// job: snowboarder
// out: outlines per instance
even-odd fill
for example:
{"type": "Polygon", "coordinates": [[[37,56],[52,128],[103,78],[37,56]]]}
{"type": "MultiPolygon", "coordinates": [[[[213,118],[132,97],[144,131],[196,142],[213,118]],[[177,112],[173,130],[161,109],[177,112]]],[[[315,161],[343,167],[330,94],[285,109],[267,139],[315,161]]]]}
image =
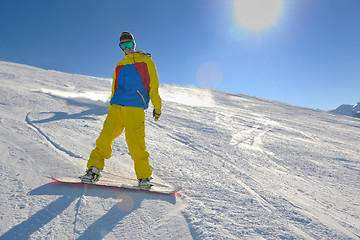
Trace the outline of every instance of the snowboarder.
{"type": "Polygon", "coordinates": [[[123,32],[120,37],[120,41],[119,46],[125,54],[124,59],[117,63],[113,76],[112,91],[109,107],[109,111],[99,137],[96,141],[96,148],[92,150],[87,165],[87,170],[85,175],[81,177],[82,182],[93,183],[99,180],[100,176],[100,171],[105,167],[105,160],[111,157],[113,141],[125,130],[125,136],[131,158],[133,159],[135,171],[140,187],[151,187],[150,183],[152,172],[149,160],[149,154],[146,150],[145,139],[145,111],[148,107],[150,99],[154,107],[153,116],[157,122],[161,114],[161,99],[158,92],[159,86],[159,82],[156,68],[150,54],[141,51],[135,51],[136,44],[133,35],[128,32],[123,32]]]}

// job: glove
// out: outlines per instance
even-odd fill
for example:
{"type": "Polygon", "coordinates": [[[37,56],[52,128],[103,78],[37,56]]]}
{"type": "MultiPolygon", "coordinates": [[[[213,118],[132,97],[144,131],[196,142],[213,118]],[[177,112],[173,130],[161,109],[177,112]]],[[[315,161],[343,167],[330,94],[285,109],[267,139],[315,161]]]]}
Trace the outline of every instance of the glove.
{"type": "Polygon", "coordinates": [[[161,110],[159,109],[154,109],[153,112],[153,116],[156,122],[157,121],[158,121],[159,118],[161,114],[161,110]]]}

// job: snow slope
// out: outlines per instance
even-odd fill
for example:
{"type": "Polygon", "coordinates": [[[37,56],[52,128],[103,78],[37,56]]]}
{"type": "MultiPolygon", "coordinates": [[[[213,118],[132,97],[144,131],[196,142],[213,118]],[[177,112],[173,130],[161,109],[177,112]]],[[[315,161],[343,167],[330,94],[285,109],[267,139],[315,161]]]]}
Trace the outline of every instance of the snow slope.
{"type": "MultiPolygon", "coordinates": [[[[54,183],[49,177],[52,172],[69,176],[78,176],[84,172],[87,159],[106,117],[111,80],[63,73],[0,61],[0,175],[0,239],[349,239],[360,239],[360,123],[358,119],[248,96],[211,90],[166,85],[161,86],[160,93],[164,101],[163,114],[159,122],[152,121],[151,111],[147,111],[146,124],[147,143],[155,178],[176,185],[179,181],[185,190],[181,195],[171,196],[107,189],[74,187],[54,183]]],[[[132,162],[127,152],[123,135],[114,142],[112,158],[107,161],[106,170],[108,177],[112,174],[134,178],[132,162]]]]}

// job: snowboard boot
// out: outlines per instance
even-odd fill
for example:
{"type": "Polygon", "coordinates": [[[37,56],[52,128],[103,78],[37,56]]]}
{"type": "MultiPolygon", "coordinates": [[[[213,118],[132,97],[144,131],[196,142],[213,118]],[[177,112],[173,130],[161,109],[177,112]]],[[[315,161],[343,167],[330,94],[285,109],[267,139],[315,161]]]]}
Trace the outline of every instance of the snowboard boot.
{"type": "Polygon", "coordinates": [[[146,178],[138,179],[138,187],[143,188],[150,188],[154,185],[149,182],[154,178],[150,177],[148,178],[146,178]]]}
{"type": "Polygon", "coordinates": [[[100,170],[98,168],[94,167],[89,167],[91,168],[88,168],[85,175],[80,177],[81,181],[84,183],[94,183],[98,181],[100,177],[100,170]]]}

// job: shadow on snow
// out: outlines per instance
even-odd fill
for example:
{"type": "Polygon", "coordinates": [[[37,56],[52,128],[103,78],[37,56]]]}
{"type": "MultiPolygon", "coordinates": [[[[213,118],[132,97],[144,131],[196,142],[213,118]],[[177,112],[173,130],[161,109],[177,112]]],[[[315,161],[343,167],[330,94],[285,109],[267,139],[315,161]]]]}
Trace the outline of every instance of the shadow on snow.
{"type": "Polygon", "coordinates": [[[100,101],[92,101],[88,99],[76,98],[64,98],[56,96],[51,95],[52,97],[66,101],[68,105],[83,107],[87,107],[88,109],[78,113],[68,114],[70,113],[64,112],[42,112],[42,114],[47,114],[51,113],[54,115],[53,116],[46,119],[44,119],[31,122],[33,123],[42,123],[61,120],[66,119],[86,119],[95,120],[95,118],[90,116],[97,116],[106,115],[108,112],[108,107],[109,103],[105,103],[100,101]]]}
{"type": "Polygon", "coordinates": [[[52,182],[42,186],[29,192],[29,195],[60,195],[60,197],[21,223],[15,226],[0,237],[0,239],[28,239],[30,235],[37,231],[50,222],[70,206],[71,203],[78,199],[75,209],[76,211],[75,215],[78,215],[78,211],[81,206],[81,199],[83,196],[98,197],[103,199],[112,198],[117,200],[113,207],[108,212],[93,223],[77,238],[80,239],[101,239],[113,230],[113,228],[126,216],[140,208],[141,204],[145,199],[150,200],[161,200],[166,201],[172,204],[176,204],[176,200],[175,196],[169,195],[164,195],[142,192],[121,190],[110,188],[101,188],[97,186],[78,186],[52,182]]]}

